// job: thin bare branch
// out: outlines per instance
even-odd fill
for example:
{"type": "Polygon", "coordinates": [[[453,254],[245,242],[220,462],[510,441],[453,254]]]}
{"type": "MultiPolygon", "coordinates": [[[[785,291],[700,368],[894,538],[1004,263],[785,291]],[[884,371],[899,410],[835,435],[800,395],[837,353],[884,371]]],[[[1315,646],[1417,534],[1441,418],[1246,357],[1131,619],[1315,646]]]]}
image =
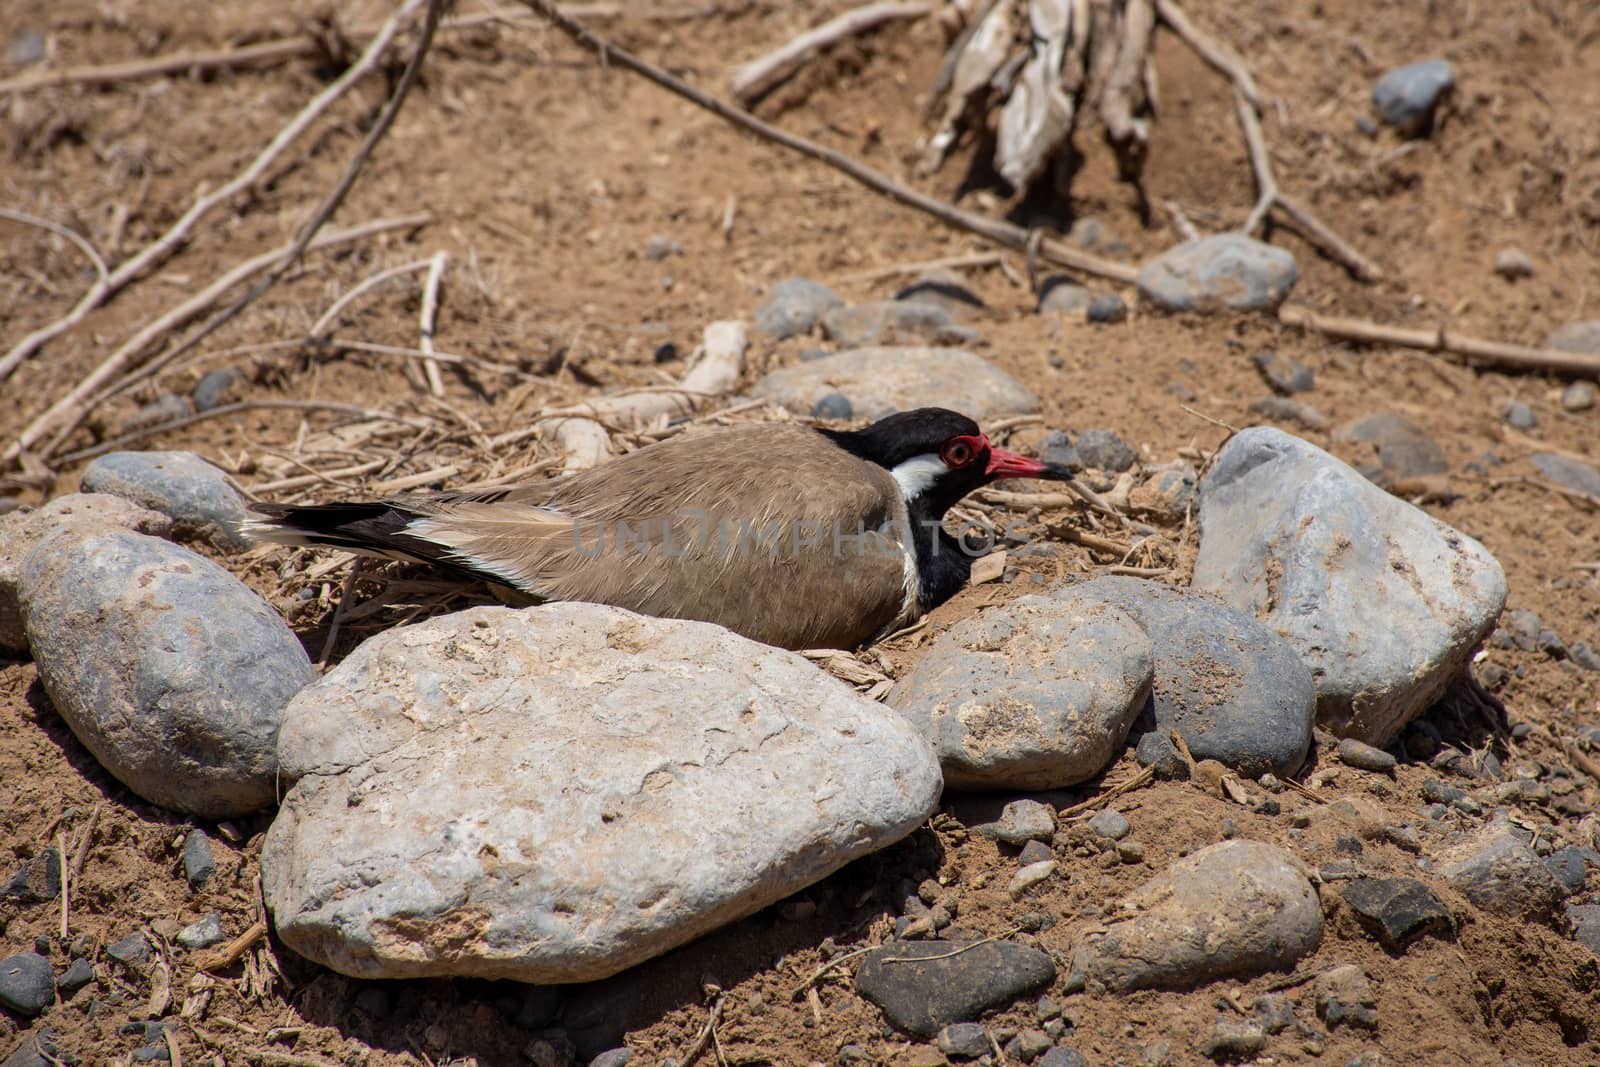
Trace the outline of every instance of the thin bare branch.
{"type": "MultiPolygon", "coordinates": [[[[281,260],[288,247],[267,252],[240,263],[206,288],[150,322],[110,355],[92,372],[29,424],[0,457],[0,462],[14,463],[23,452],[31,449],[49,433],[54,432],[56,443],[73,430],[94,407],[87,402],[100,389],[134,363],[155,340],[200,314],[230,288],[281,260]]],[[[313,249],[326,248],[362,239],[388,230],[418,226],[430,220],[432,215],[421,213],[397,218],[376,220],[343,230],[325,233],[310,244],[313,249]]]]}
{"type": "Polygon", "coordinates": [[[840,41],[866,32],[888,21],[923,17],[934,8],[931,3],[897,0],[881,0],[843,13],[819,26],[796,37],[779,49],[734,68],[730,83],[732,94],[747,107],[792,75],[820,51],[840,41]]]}
{"type": "MultiPolygon", "coordinates": [[[[1012,249],[1027,250],[1030,232],[1019,226],[968,212],[910,188],[845,155],[760,120],[742,109],[697,90],[673,75],[602,38],[563,13],[551,0],[519,0],[583,46],[599,55],[605,63],[623,67],[722,118],[749,133],[782,146],[835,169],[863,185],[899,203],[924,212],[952,227],[979,234],[1012,249]]],[[[1139,268],[1087,254],[1059,240],[1046,238],[1038,242],[1038,255],[1053,264],[1129,284],[1136,282],[1139,268]]]]}

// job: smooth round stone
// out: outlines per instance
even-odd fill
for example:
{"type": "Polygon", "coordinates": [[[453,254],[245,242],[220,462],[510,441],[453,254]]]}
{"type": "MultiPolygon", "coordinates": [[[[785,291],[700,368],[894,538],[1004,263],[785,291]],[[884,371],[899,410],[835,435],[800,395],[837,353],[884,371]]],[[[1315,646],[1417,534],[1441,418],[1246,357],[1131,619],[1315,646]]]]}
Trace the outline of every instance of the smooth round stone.
{"type": "Polygon", "coordinates": [[[842,300],[830,287],[809,279],[793,278],[781,281],[773,286],[764,302],[757,309],[754,316],[756,331],[779,340],[810,332],[829,310],[844,305],[842,300]]]}
{"type": "Polygon", "coordinates": [[[938,638],[889,695],[888,702],[922,731],[937,751],[948,787],[960,789],[1047,789],[1075,784],[1096,776],[1120,751],[1129,728],[1145,703],[1153,668],[1152,648],[1142,629],[1115,607],[1066,595],[1058,597],[1026,596],[957,624],[938,638]]]}
{"type": "Polygon", "coordinates": [[[1337,750],[1337,754],[1342,763],[1356,768],[1377,773],[1390,773],[1397,767],[1397,759],[1388,752],[1352,738],[1345,738],[1340,741],[1337,750]]]}
{"type": "Polygon", "coordinates": [[[113,494],[172,517],[178,535],[204,538],[223,551],[241,551],[252,545],[239,529],[247,515],[242,500],[221,471],[191,452],[172,451],[168,452],[115,452],[95,459],[86,470],[80,483],[83,492],[113,494]]]}
{"type": "Polygon", "coordinates": [[[1191,584],[1273,629],[1289,642],[1316,679],[1318,720],[1333,733],[1384,747],[1445,692],[1492,629],[1505,604],[1506,580],[1500,564],[1481,544],[1372,484],[1355,470],[1311,444],[1270,427],[1252,427],[1230,438],[1200,484],[1200,544],[1191,584]]]}
{"type": "Polygon", "coordinates": [[[1310,746],[1316,696],[1314,681],[1292,646],[1251,616],[1206,597],[1135,577],[1109,576],[1066,587],[1063,595],[1106,602],[1131,616],[1149,636],[1155,652],[1153,696],[1149,716],[1135,727],[1143,732],[1136,747],[1140,761],[1172,773],[1179,764],[1169,733],[1177,729],[1196,760],[1214,759],[1252,778],[1262,773],[1291,774],[1303,763],[1310,746]]]}
{"type": "Polygon", "coordinates": [[[1234,310],[1239,311],[1272,310],[1282,303],[1298,279],[1298,267],[1291,253],[1236,233],[1218,234],[1179,244],[1143,266],[1136,282],[1142,299],[1160,309],[1173,312],[1234,310]]]}
{"type": "Polygon", "coordinates": [[[41,540],[23,561],[21,591],[25,628],[42,683],[58,713],[102,765],[142,798],[164,807],[212,819],[246,815],[277,797],[276,739],[283,710],[290,697],[316,677],[305,650],[279,614],[226,570],[185,548],[131,531],[82,529],[68,525],[41,540]]]}

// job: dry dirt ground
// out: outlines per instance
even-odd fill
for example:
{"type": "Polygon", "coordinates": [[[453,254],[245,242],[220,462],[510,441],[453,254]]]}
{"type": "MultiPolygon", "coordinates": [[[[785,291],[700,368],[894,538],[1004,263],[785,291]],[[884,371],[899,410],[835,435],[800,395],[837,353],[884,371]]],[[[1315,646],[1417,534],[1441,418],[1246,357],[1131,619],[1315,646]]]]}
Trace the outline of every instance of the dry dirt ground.
{"type": "MultiPolygon", "coordinates": [[[[351,402],[430,420],[445,429],[305,456],[297,451],[335,419],[326,412],[253,409],[161,435],[147,446],[195,449],[249,484],[306,459],[325,469],[388,457],[392,466],[309,488],[307,497],[369,492],[375,484],[454,463],[453,482],[485,473],[482,437],[525,425],[532,411],[615,387],[673,380],[710,320],[749,315],[771,283],[796,274],[832,283],[850,300],[891,294],[902,279],[855,280],[872,269],[983,250],[982,246],[591,59],[538,23],[442,32],[421,83],[337,218],[339,225],[426,209],[430,223],[313,257],[197,352],[93,413],[73,448],[118,431],[138,406],[221,365],[245,370],[241,399],[351,402]],[[296,340],[337,296],[378,269],[450,252],[438,347],[523,368],[526,380],[447,371],[445,402],[426,399],[393,356],[268,344],[296,340]],[[657,233],[681,242],[683,254],[652,262],[642,252],[657,233]]],[[[1191,0],[1191,16],[1247,55],[1269,100],[1265,124],[1281,182],[1385,267],[1387,280],[1363,286],[1288,231],[1271,232],[1301,263],[1297,298],[1321,310],[1533,343],[1562,323],[1600,316],[1600,13],[1583,1],[1427,3],[1191,0]],[[1453,60],[1461,88],[1432,139],[1410,144],[1357,131],[1380,71],[1437,53],[1453,60]],[[1532,256],[1537,273],[1513,283],[1490,270],[1497,250],[1515,246],[1532,256]]],[[[363,983],[320,970],[267,943],[217,975],[207,1009],[174,1035],[185,1061],[278,1064],[517,1063],[549,1024],[583,1036],[617,1025],[645,1063],[683,1055],[708,1018],[702,980],[727,991],[718,1036],[730,1063],[836,1063],[848,1044],[876,1063],[930,1063],[929,1049],[892,1033],[841,972],[823,981],[815,1006],[791,993],[832,952],[869,944],[893,924],[900,885],[935,875],[962,890],[959,924],[980,935],[1008,930],[1019,908],[1003,891],[1016,859],[966,828],[992,818],[1006,797],[960,799],[904,844],[850,866],[800,897],[610,982],[554,995],[483,981],[363,983]]],[[[1563,412],[1552,378],[1481,372],[1401,349],[1336,345],[1261,317],[1167,318],[1139,312],[1113,327],[1040,317],[1013,272],[989,267],[966,278],[990,305],[979,350],[1041,394],[1050,428],[1113,427],[1154,463],[1218,444],[1226,431],[1179,408],[1175,385],[1197,412],[1239,427],[1265,389],[1249,355],[1270,346],[1315,369],[1314,403],[1334,424],[1383,410],[1417,418],[1449,456],[1455,499],[1429,510],[1486,543],[1506,567],[1511,606],[1532,608],[1567,641],[1595,640],[1600,527],[1586,506],[1523,480],[1538,447],[1596,459],[1600,411],[1563,412]],[[1528,436],[1507,436],[1500,412],[1517,397],[1540,419],[1528,436]],[[1506,463],[1485,477],[1464,470],[1491,451],[1506,463]]],[[[188,823],[136,799],[96,766],[49,706],[28,663],[0,664],[0,876],[97,817],[62,941],[58,904],[0,905],[0,955],[42,946],[60,969],[74,950],[95,953],[101,978],[31,1024],[0,1013],[0,1053],[41,1024],[81,1063],[127,1062],[151,987],[107,961],[102,946],[141,928],[168,932],[216,909],[231,936],[256,919],[256,861],[267,815],[218,830],[219,875],[200,893],[184,883],[175,845],[188,823]]],[[[171,225],[197,190],[232,176],[338,68],[307,57],[252,70],[0,96],[0,204],[71,225],[115,263],[171,225]]],[[[1306,968],[1358,962],[1379,992],[1377,1032],[1335,1031],[1320,1056],[1286,1034],[1258,1062],[1434,1064],[1600,1063],[1596,960],[1550,927],[1493,920],[1450,896],[1463,922],[1458,936],[1386,955],[1332,902],[1326,938],[1306,968]]],[[[0,387],[0,444],[142,324],[242,259],[284,242],[341,170],[389,87],[369,78],[251,191],[204,221],[180,255],[49,346],[0,387]]],[[[1147,166],[1148,219],[1090,127],[1077,134],[1085,159],[1051,224],[1091,215],[1123,239],[1134,262],[1175,242],[1167,200],[1209,232],[1239,224],[1254,196],[1228,90],[1173,39],[1157,42],[1162,105],[1147,166]]],[[[759,107],[762,115],[945,197],[959,189],[971,149],[931,180],[916,177],[923,103],[944,43],[927,21],[896,26],[833,53],[759,107]]],[[[370,0],[346,5],[8,0],[0,14],[0,77],[18,71],[11,46],[29,28],[47,36],[49,65],[97,63],[329,29],[371,30],[388,12],[370,0]]],[[[1182,783],[1160,783],[1122,798],[1147,863],[1108,867],[1079,858],[1024,905],[1063,918],[1039,940],[1059,949],[1077,922],[1185,852],[1219,839],[1226,816],[1247,836],[1285,844],[1294,811],[1314,814],[1298,852],[1314,864],[1333,859],[1338,824],[1290,793],[1278,818],[1256,814],[1182,783]]],[[[637,13],[592,24],[697,84],[720,89],[730,64],[780,44],[836,5],[718,4],[672,19],[637,13]]],[[[1232,993],[1247,1006],[1272,977],[1189,992],[1065,997],[1077,1047],[1094,1064],[1137,1063],[1150,1042],[1170,1042],[1172,1064],[1202,1062],[1195,1046],[1232,993]]],[[[1600,683],[1541,654],[1491,649],[1510,719],[1537,727],[1524,741],[1499,740],[1504,760],[1572,766],[1556,742],[1600,721],[1600,683]]],[[[66,312],[92,279],[76,249],[37,229],[0,221],[0,339],[7,344],[66,312]]],[[[316,657],[344,570],[303,557],[256,556],[244,576],[293,618],[316,657]]],[[[420,275],[412,272],[358,302],[333,331],[345,340],[415,347],[420,275]]],[[[1392,781],[1345,770],[1319,787],[1328,798],[1358,794],[1414,821],[1426,765],[1406,763],[1392,781]]],[[[5,493],[28,504],[75,487],[81,462],[41,479],[6,473],[5,493]]],[[[1024,587],[1027,578],[971,589],[934,615],[934,631],[1024,587]]],[[[1413,873],[1414,856],[1371,841],[1360,860],[1374,872],[1413,873]]],[[[200,986],[190,953],[172,951],[173,1013],[200,986]]],[[[756,343],[749,374],[796,360],[804,343],[756,343]]],[[[351,623],[333,658],[405,612],[394,608],[351,623]]],[[[1193,529],[1172,528],[1163,564],[1181,582],[1193,529]]],[[[1535,808],[1526,817],[1576,840],[1578,817],[1535,808]]],[[[1067,569],[1088,574],[1113,561],[1070,547],[1067,569]]],[[[526,441],[497,470],[539,462],[541,444],[526,441]]],[[[994,1026],[1033,1024],[1027,1000],[990,1020],[994,1026]]],[[[1001,213],[1004,193],[978,189],[964,204],[1001,213]]],[[[1575,770],[1581,804],[1600,804],[1596,783],[1575,770]]],[[[901,668],[919,653],[910,642],[888,653],[901,668]]],[[[1307,437],[1355,460],[1323,432],[1307,437]]]]}

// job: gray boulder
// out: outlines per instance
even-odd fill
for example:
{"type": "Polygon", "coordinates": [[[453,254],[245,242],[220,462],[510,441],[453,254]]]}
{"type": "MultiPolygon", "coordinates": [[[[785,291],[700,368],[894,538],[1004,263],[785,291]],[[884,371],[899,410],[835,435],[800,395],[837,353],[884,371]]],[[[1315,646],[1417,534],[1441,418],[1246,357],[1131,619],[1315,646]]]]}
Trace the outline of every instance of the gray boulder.
{"type": "Polygon", "coordinates": [[[1153,721],[1138,743],[1139,761],[1171,770],[1179,759],[1169,735],[1176,728],[1196,759],[1215,759],[1252,778],[1268,772],[1287,777],[1302,765],[1311,744],[1317,693],[1310,673],[1291,644],[1250,616],[1208,598],[1137,577],[1107,576],[1068,587],[1067,596],[1106,603],[1128,614],[1149,637],[1154,649],[1153,721]]]}
{"type": "Polygon", "coordinates": [[[856,349],[770,372],[752,389],[753,395],[771,400],[797,414],[808,415],[825,395],[840,394],[849,400],[855,415],[875,420],[891,413],[927,406],[954,408],[978,420],[1040,411],[1040,398],[1005,372],[979,357],[961,349],[913,347],[875,347],[856,349]]]}
{"type": "Polygon", "coordinates": [[[1240,839],[1213,844],[1177,862],[1120,899],[1120,912],[1132,918],[1083,931],[1073,943],[1067,990],[1091,989],[1124,992],[1147,988],[1188,989],[1222,978],[1246,979],[1269,970],[1292,970],[1298,961],[1316,949],[1322,933],[1322,912],[1318,895],[1298,861],[1280,849],[1264,843],[1240,839]]]}
{"type": "Polygon", "coordinates": [[[141,797],[166,808],[210,818],[234,817],[256,810],[274,799],[277,729],[287,700],[316,676],[304,650],[277,612],[225,570],[184,548],[134,532],[66,526],[43,538],[23,561],[21,589],[25,628],[42,682],[60,716],[104,767],[141,797]]]}
{"type": "Polygon", "coordinates": [[[1459,675],[1504,608],[1506,585],[1502,567],[1482,545],[1380,489],[1345,464],[1305,441],[1271,428],[1255,427],[1235,435],[1223,449],[1201,483],[1200,542],[1192,585],[1259,619],[1290,641],[1311,671],[1318,690],[1318,720],[1332,732],[1384,748],[1459,675]]]}
{"type": "Polygon", "coordinates": [[[57,528],[69,525],[97,529],[131,529],[159,537],[166,537],[173,531],[170,517],[117,497],[102,494],[74,493],[55,498],[35,509],[11,512],[0,517],[0,655],[19,655],[27,651],[27,643],[23,625],[20,591],[22,561],[38,541],[57,528]]]}
{"type": "Polygon", "coordinates": [[[705,623],[649,618],[606,606],[564,602],[523,611],[486,606],[381,633],[290,703],[279,740],[284,780],[294,784],[266,838],[261,862],[265,896],[281,938],[298,953],[341,972],[359,977],[473,976],[539,983],[584,982],[614,974],[788,896],[850,861],[909,834],[935,809],[941,786],[937,762],[923,738],[905,721],[797,657],[705,623]]]}
{"type": "Polygon", "coordinates": [[[114,452],[94,460],[85,471],[79,486],[83,492],[112,494],[172,517],[178,536],[204,539],[223,551],[243,551],[252,545],[238,530],[247,514],[241,499],[220,470],[193,453],[180,451],[152,452],[114,452]]]}
{"type": "Polygon", "coordinates": [[[1221,233],[1177,245],[1143,266],[1136,283],[1142,299],[1165,311],[1274,310],[1287,296],[1298,278],[1297,265],[1291,253],[1237,233],[1221,233]]]}
{"type": "Polygon", "coordinates": [[[936,640],[915,667],[891,691],[887,701],[909,719],[934,745],[948,786],[959,789],[1041,789],[1065,787],[1093,778],[1117,755],[1150,690],[1153,660],[1150,641],[1134,621],[1113,606],[1068,595],[1058,598],[1027,596],[958,623],[936,640]]]}

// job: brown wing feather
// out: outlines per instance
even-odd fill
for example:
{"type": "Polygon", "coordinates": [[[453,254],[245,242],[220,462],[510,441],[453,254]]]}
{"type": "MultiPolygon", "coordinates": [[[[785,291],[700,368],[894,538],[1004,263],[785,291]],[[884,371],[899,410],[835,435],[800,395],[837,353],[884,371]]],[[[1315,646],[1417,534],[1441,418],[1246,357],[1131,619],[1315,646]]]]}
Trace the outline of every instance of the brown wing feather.
{"type": "Polygon", "coordinates": [[[838,448],[809,428],[791,425],[735,427],[706,436],[679,438],[627,456],[583,474],[513,491],[488,502],[446,494],[406,502],[421,517],[410,533],[449,548],[458,560],[542,598],[608,603],[653,615],[714,621],[758,640],[787,647],[852,647],[917,616],[915,596],[908,594],[906,554],[893,533],[877,532],[886,524],[907,521],[900,493],[889,473],[838,448]]]}

